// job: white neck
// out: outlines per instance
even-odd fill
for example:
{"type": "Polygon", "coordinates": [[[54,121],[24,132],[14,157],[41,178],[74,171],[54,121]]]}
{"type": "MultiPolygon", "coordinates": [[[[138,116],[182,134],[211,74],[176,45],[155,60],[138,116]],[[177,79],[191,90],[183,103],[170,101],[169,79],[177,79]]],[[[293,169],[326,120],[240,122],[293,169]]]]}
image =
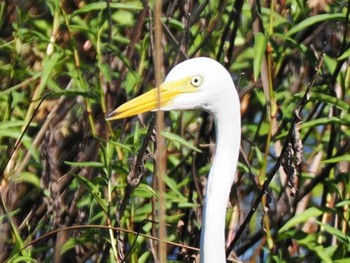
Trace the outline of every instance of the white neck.
{"type": "Polygon", "coordinates": [[[216,148],[215,157],[209,175],[204,206],[201,237],[200,252],[200,258],[202,263],[221,263],[226,262],[225,247],[225,221],[227,205],[232,184],[235,178],[235,173],[238,159],[241,133],[240,126],[240,106],[238,97],[235,90],[231,96],[227,97],[219,103],[223,103],[217,112],[212,112],[214,116],[216,125],[216,148]]]}

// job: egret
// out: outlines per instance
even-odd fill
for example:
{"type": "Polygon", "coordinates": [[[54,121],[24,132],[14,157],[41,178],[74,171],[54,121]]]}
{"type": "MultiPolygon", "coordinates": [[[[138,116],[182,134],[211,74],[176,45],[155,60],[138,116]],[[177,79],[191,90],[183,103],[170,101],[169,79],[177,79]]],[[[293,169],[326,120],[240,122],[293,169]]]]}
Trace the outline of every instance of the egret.
{"type": "Polygon", "coordinates": [[[174,67],[168,74],[163,83],[159,86],[160,92],[159,105],[158,107],[157,88],[149,91],[120,106],[107,116],[105,120],[113,120],[131,116],[149,111],[158,110],[168,111],[175,110],[201,109],[212,114],[214,118],[216,130],[216,144],[215,155],[208,179],[204,203],[200,244],[200,258],[202,263],[226,262],[225,247],[225,219],[230,190],[235,178],[235,173],[238,160],[241,133],[240,106],[239,98],[233,81],[228,71],[218,62],[210,58],[200,57],[187,60],[174,67]]]}

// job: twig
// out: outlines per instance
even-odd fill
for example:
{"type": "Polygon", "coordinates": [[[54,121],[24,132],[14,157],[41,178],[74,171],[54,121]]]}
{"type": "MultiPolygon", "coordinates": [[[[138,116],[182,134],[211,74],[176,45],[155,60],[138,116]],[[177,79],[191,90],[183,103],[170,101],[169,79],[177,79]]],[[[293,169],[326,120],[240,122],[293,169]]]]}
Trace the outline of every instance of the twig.
{"type": "MultiPolygon", "coordinates": [[[[157,184],[158,198],[159,230],[158,228],[160,240],[165,240],[167,236],[166,221],[166,199],[164,178],[166,173],[166,154],[164,139],[161,134],[164,128],[164,112],[157,110],[156,117],[157,134],[156,139],[157,146],[156,155],[156,175],[155,179],[157,184]]],[[[156,0],[154,7],[154,21],[155,25],[153,33],[154,33],[154,46],[155,50],[153,51],[155,71],[155,82],[157,89],[157,108],[161,109],[161,100],[160,87],[163,77],[163,64],[162,31],[162,24],[161,20],[162,12],[162,0],[156,0]]],[[[166,243],[160,242],[158,246],[159,249],[158,254],[158,258],[159,262],[166,262],[167,254],[167,250],[166,243]]]]}
{"type": "Polygon", "coordinates": [[[232,15],[233,17],[234,26],[232,30],[228,48],[226,53],[227,59],[225,62],[225,67],[228,68],[230,67],[232,61],[234,46],[235,41],[240,23],[239,23],[241,16],[242,9],[244,1],[242,0],[236,0],[234,4],[233,9],[231,13],[231,17],[232,15]]]}
{"type": "Polygon", "coordinates": [[[152,116],[147,133],[143,141],[141,148],[140,148],[136,157],[134,160],[134,164],[127,178],[127,186],[125,190],[125,194],[118,210],[119,212],[119,218],[122,218],[127,204],[128,204],[131,195],[134,189],[140,182],[144,174],[144,164],[145,156],[149,142],[153,134],[154,127],[155,123],[155,120],[152,116]]]}
{"type": "Polygon", "coordinates": [[[104,229],[108,230],[111,229],[115,231],[141,236],[150,239],[171,245],[188,249],[196,251],[199,251],[199,249],[195,247],[185,245],[165,240],[162,240],[156,237],[154,237],[150,235],[140,233],[135,231],[124,229],[125,228],[107,226],[101,225],[93,225],[90,224],[86,225],[77,225],[64,227],[56,229],[46,233],[39,237],[24,245],[21,249],[22,250],[34,245],[39,242],[59,232],[64,231],[70,231],[82,229],[96,228],[97,229],[104,229]]]}

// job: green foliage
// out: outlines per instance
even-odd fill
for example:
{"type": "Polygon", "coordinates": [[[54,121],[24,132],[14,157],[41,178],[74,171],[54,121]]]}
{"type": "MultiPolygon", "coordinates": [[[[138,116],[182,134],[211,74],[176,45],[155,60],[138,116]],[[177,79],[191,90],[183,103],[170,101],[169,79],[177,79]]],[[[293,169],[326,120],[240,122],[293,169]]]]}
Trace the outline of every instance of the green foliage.
{"type": "MultiPolygon", "coordinates": [[[[1,202],[0,209],[0,262],[73,262],[78,261],[95,262],[155,262],[158,250],[157,235],[160,220],[167,223],[167,241],[177,243],[168,245],[168,262],[175,262],[180,244],[198,247],[204,187],[215,147],[214,125],[211,117],[196,111],[166,113],[164,122],[166,129],[160,133],[165,139],[167,165],[165,203],[158,203],[160,194],[157,187],[157,165],[154,161],[157,147],[153,130],[148,121],[153,113],[107,123],[104,117],[118,105],[154,87],[154,1],[51,1],[3,1],[0,5],[0,163],[2,170],[0,181],[1,202]],[[166,218],[159,218],[159,206],[166,206],[166,218]]],[[[241,97],[242,127],[242,147],[236,182],[232,189],[227,217],[227,236],[236,236],[238,241],[233,249],[238,261],[297,262],[348,262],[350,257],[350,201],[350,74],[349,3],[344,1],[273,1],[243,2],[228,0],[224,1],[164,1],[161,20],[163,28],[162,46],[164,75],[176,64],[188,57],[203,56],[215,58],[231,72],[241,97]],[[247,224],[242,223],[260,193],[264,180],[272,180],[247,224]],[[241,224],[247,230],[240,235],[235,234],[241,224]]],[[[184,247],[181,254],[185,259],[198,252],[184,247]]]]}
{"type": "Polygon", "coordinates": [[[259,32],[258,32],[255,37],[254,50],[254,54],[255,54],[253,63],[254,67],[254,80],[257,80],[258,75],[260,74],[261,68],[262,60],[265,55],[265,52],[267,44],[267,40],[263,33],[259,32]]]}

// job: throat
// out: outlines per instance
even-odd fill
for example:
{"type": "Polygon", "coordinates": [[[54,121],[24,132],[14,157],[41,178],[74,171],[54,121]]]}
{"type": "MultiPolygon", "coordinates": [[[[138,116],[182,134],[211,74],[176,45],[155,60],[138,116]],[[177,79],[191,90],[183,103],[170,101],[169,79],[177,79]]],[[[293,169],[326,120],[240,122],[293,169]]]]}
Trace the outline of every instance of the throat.
{"type": "Polygon", "coordinates": [[[225,247],[225,222],[227,205],[232,184],[235,178],[235,174],[239,152],[240,140],[240,119],[236,120],[232,119],[232,110],[230,116],[220,115],[221,119],[216,117],[216,128],[217,136],[215,156],[211,170],[209,175],[204,206],[201,239],[201,262],[226,262],[225,247]]]}

